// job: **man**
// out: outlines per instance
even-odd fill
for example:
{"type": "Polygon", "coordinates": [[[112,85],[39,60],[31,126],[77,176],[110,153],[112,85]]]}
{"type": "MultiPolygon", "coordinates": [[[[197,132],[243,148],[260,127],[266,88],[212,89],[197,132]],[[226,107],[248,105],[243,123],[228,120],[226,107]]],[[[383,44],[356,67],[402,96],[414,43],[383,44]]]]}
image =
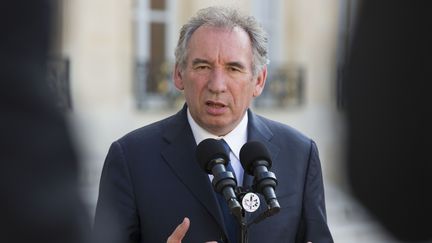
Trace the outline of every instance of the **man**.
{"type": "MultiPolygon", "coordinates": [[[[279,213],[249,227],[249,242],[333,242],[326,221],[323,185],[319,158],[315,143],[290,127],[255,115],[249,108],[254,97],[258,97],[264,88],[267,72],[267,38],[265,32],[252,17],[242,16],[235,10],[218,7],[211,7],[200,11],[181,30],[176,52],[174,79],[175,86],[184,92],[186,104],[182,110],[170,117],[132,132],[112,144],[103,169],[95,221],[95,233],[100,237],[110,232],[110,236],[103,239],[118,242],[171,242],[239,242],[240,234],[230,234],[234,229],[228,226],[222,214],[223,205],[219,204],[208,175],[201,169],[195,157],[196,145],[207,138],[223,138],[231,148],[230,157],[238,183],[246,187],[251,185],[250,178],[245,175],[239,161],[239,152],[243,144],[250,140],[260,141],[268,148],[272,156],[273,165],[272,170],[277,176],[279,183],[276,190],[281,208],[279,213]],[[110,222],[110,231],[104,231],[106,222],[110,222]]],[[[265,202],[256,214],[265,210],[265,202]]]]}

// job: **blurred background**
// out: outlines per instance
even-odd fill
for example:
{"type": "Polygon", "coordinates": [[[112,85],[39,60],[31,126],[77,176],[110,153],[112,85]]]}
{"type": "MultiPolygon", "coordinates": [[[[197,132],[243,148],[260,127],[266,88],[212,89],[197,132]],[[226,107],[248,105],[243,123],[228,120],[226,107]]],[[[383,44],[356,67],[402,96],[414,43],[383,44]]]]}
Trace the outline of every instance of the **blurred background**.
{"type": "Polygon", "coordinates": [[[174,57],[174,50],[181,25],[200,8],[212,5],[234,6],[256,17],[269,33],[270,63],[266,89],[253,105],[257,113],[297,128],[316,141],[320,152],[325,183],[329,227],[333,234],[335,242],[397,242],[378,225],[371,215],[350,196],[350,189],[347,183],[344,160],[347,146],[344,93],[342,76],[345,70],[347,51],[351,42],[355,19],[359,4],[357,0],[330,0],[324,1],[302,0],[129,0],[74,0],[61,2],[57,6],[52,47],[50,53],[48,79],[50,86],[59,96],[57,106],[65,112],[78,153],[80,163],[79,186],[90,214],[93,215],[98,194],[98,186],[103,163],[110,144],[127,132],[175,113],[184,103],[180,93],[174,87],[171,79],[174,57]]]}

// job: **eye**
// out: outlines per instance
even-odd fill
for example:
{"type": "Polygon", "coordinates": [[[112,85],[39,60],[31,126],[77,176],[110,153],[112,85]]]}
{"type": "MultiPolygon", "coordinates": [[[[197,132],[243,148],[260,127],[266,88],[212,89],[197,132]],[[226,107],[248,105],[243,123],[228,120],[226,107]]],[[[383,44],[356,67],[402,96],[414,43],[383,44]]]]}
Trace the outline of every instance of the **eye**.
{"type": "Polygon", "coordinates": [[[198,65],[193,68],[196,70],[206,70],[211,68],[207,65],[198,65]]]}
{"type": "Polygon", "coordinates": [[[233,66],[229,66],[228,69],[230,72],[241,72],[241,70],[237,67],[233,66]]]}

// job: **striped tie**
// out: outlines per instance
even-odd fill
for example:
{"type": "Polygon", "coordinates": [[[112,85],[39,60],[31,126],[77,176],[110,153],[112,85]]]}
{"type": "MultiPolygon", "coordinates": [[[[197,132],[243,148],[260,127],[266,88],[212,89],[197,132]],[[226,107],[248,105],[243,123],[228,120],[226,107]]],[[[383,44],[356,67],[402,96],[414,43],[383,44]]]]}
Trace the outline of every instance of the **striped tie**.
{"type": "MultiPolygon", "coordinates": [[[[228,207],[228,205],[223,196],[221,193],[216,193],[222,211],[226,229],[230,243],[234,243],[238,242],[239,226],[238,222],[237,224],[235,218],[231,213],[228,207]]],[[[229,157],[230,152],[230,148],[228,144],[227,144],[225,140],[221,139],[220,141],[221,141],[225,148],[226,153],[229,157]]],[[[230,161],[228,161],[226,168],[227,171],[231,171],[233,173],[234,177],[236,177],[235,173],[230,161]]]]}

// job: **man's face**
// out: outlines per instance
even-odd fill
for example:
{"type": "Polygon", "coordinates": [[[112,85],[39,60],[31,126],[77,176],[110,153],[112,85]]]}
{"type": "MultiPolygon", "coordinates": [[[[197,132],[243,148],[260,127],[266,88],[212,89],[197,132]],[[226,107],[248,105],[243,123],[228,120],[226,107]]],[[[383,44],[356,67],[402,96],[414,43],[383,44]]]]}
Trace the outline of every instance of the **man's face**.
{"type": "Polygon", "coordinates": [[[218,135],[224,135],[232,131],[241,120],[247,109],[250,105],[253,98],[260,95],[264,87],[266,75],[266,67],[254,77],[252,71],[252,59],[253,57],[251,43],[248,35],[243,29],[237,27],[230,29],[207,26],[201,26],[195,31],[191,37],[188,45],[187,62],[186,66],[183,70],[177,63],[174,73],[174,81],[177,88],[184,91],[185,97],[192,116],[199,125],[211,133],[218,135]]]}

